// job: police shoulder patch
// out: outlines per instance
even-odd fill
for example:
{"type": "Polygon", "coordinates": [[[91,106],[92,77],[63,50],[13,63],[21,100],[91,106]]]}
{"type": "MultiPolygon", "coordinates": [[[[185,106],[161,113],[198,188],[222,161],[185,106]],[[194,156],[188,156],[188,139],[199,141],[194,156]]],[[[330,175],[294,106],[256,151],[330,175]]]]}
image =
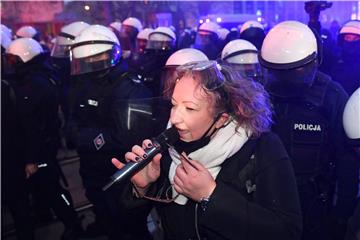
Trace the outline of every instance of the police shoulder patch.
{"type": "Polygon", "coordinates": [[[100,133],[93,141],[93,142],[95,146],[96,150],[100,150],[105,144],[105,141],[102,133],[100,133]]]}

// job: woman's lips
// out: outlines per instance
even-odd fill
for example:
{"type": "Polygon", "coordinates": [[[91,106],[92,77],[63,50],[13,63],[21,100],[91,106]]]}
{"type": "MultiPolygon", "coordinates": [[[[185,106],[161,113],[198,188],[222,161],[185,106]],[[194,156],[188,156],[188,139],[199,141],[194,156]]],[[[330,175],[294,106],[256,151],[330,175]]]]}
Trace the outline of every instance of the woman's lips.
{"type": "Polygon", "coordinates": [[[188,132],[187,130],[179,129],[178,128],[179,135],[182,137],[188,132]]]}

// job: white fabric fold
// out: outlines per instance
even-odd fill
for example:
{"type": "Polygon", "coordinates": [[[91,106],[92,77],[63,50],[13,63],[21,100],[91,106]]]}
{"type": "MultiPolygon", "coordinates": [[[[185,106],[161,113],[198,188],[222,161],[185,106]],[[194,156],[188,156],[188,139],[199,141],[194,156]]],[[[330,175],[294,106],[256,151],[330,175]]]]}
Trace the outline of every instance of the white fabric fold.
{"type": "MultiPolygon", "coordinates": [[[[188,155],[191,159],[198,161],[207,168],[210,173],[215,180],[221,169],[221,164],[227,159],[233,155],[240,150],[240,149],[248,139],[248,137],[244,128],[239,127],[236,131],[237,123],[233,120],[224,127],[219,129],[215,134],[207,145],[193,152],[188,155]]],[[[175,173],[177,167],[181,162],[179,153],[172,147],[169,148],[169,153],[172,160],[168,176],[172,185],[174,183],[174,179],[175,173]]],[[[176,204],[185,205],[188,199],[185,195],[180,194],[175,200],[176,204]]],[[[173,186],[172,191],[173,198],[178,194],[173,186]]]]}

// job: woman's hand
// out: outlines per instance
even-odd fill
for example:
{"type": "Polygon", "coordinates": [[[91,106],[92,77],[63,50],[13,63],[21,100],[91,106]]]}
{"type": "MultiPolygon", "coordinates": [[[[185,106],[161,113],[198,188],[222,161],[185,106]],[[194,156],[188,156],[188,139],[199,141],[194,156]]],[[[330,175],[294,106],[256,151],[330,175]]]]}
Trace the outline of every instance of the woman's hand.
{"type": "MultiPolygon", "coordinates": [[[[132,183],[139,189],[144,189],[148,187],[151,183],[156,181],[160,175],[160,160],[162,156],[160,153],[155,155],[151,162],[140,171],[131,178],[132,183]]],[[[135,162],[142,161],[146,156],[144,149],[152,147],[152,141],[148,140],[144,140],[141,147],[137,145],[133,146],[132,151],[125,154],[125,159],[127,163],[131,161],[135,162]]],[[[125,165],[115,158],[113,158],[112,162],[119,170],[125,165]]]]}
{"type": "Polygon", "coordinates": [[[195,201],[200,202],[202,198],[210,196],[216,187],[216,183],[214,179],[209,172],[202,164],[197,161],[193,160],[189,160],[185,158],[187,156],[181,156],[182,163],[178,165],[174,179],[174,187],[177,192],[182,194],[194,200],[195,201]]]}
{"type": "Polygon", "coordinates": [[[26,163],[25,169],[26,179],[30,178],[33,174],[35,174],[38,170],[37,164],[33,163],[28,163],[27,165],[26,163]]]}

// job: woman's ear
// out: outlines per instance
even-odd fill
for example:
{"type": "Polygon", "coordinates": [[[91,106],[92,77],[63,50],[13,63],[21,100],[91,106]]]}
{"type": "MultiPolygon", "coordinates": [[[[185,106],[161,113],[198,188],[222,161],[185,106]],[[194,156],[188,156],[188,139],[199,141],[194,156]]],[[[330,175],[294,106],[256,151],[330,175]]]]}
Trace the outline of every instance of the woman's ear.
{"type": "Polygon", "coordinates": [[[228,113],[222,113],[218,120],[217,121],[215,125],[215,126],[217,129],[223,127],[228,120],[229,120],[230,116],[228,113]]]}

